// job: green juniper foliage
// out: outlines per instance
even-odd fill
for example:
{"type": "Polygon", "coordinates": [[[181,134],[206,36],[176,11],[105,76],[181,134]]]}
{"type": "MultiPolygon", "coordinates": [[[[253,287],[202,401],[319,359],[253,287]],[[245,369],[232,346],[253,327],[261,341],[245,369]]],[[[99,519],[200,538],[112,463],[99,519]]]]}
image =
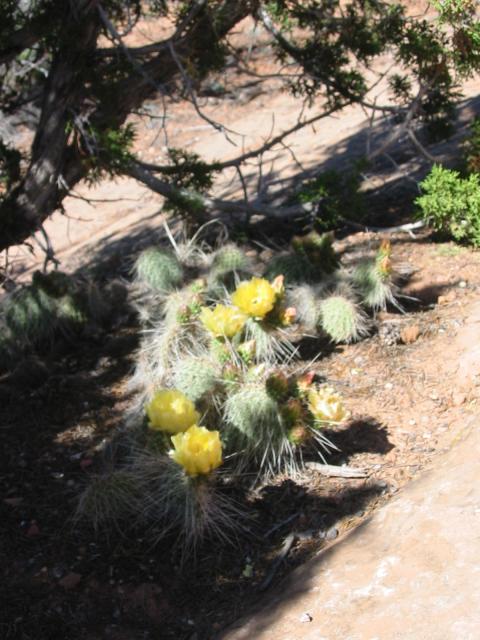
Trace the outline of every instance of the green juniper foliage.
{"type": "Polygon", "coordinates": [[[465,159],[467,171],[480,173],[480,117],[476,116],[472,121],[470,127],[470,134],[467,138],[464,144],[465,159]]]}
{"type": "Polygon", "coordinates": [[[422,195],[415,200],[420,210],[419,216],[426,221],[438,232],[449,235],[457,241],[471,244],[476,247],[480,246],[480,174],[473,173],[463,179],[459,172],[435,165],[428,176],[421,182],[422,195]]]}
{"type": "Polygon", "coordinates": [[[323,232],[337,228],[344,218],[360,219],[364,213],[366,207],[360,190],[361,180],[359,173],[355,171],[341,172],[331,170],[323,173],[311,180],[305,181],[295,199],[303,203],[313,202],[318,203],[318,211],[315,221],[315,226],[318,231],[323,232]]]}

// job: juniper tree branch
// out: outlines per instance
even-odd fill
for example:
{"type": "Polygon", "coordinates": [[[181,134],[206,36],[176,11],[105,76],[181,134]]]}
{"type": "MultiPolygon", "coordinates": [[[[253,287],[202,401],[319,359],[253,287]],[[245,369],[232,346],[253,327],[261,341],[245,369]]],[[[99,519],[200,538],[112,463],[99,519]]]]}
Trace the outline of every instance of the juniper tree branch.
{"type": "Polygon", "coordinates": [[[7,64],[16,58],[23,51],[32,47],[41,37],[41,33],[35,29],[33,25],[28,25],[16,31],[11,35],[7,44],[0,52],[0,64],[7,64]]]}
{"type": "Polygon", "coordinates": [[[90,0],[79,0],[76,4],[77,20],[72,11],[67,10],[66,15],[63,41],[53,58],[45,89],[40,119],[32,147],[30,164],[23,180],[5,199],[0,207],[0,250],[23,241],[32,233],[41,227],[42,222],[59,204],[59,195],[63,192],[58,183],[66,157],[68,136],[67,125],[70,111],[77,102],[81,102],[80,93],[82,86],[79,78],[95,47],[100,27],[96,12],[92,11],[92,4],[90,0]]]}
{"type": "MultiPolygon", "coordinates": [[[[76,145],[69,144],[66,125],[70,109],[80,111],[85,89],[81,71],[94,59],[96,40],[100,25],[99,13],[95,10],[97,0],[76,0],[75,5],[76,13],[81,19],[75,22],[71,11],[63,22],[62,45],[54,56],[46,84],[40,122],[33,144],[31,162],[21,183],[4,198],[0,206],[0,251],[23,242],[40,227],[44,220],[60,207],[63,199],[69,192],[87,173],[87,166],[76,145]]],[[[91,87],[88,115],[90,124],[94,129],[101,131],[121,126],[132,111],[139,108],[145,100],[156,94],[157,86],[172,83],[178,78],[179,72],[168,50],[163,50],[142,65],[142,73],[136,73],[109,85],[110,99],[108,107],[100,96],[95,95],[95,88],[91,87]],[[92,109],[92,102],[99,105],[92,109]]],[[[191,23],[176,44],[176,52],[186,59],[200,61],[213,41],[219,41],[241,20],[256,9],[256,0],[224,0],[191,23]]],[[[115,78],[116,67],[106,65],[97,71],[108,79],[110,70],[115,78]]]]}
{"type": "Polygon", "coordinates": [[[138,163],[132,163],[125,173],[149,187],[148,188],[195,215],[222,213],[230,215],[242,215],[246,214],[281,219],[292,218],[311,215],[315,204],[308,203],[282,208],[272,207],[268,205],[229,201],[205,195],[195,191],[175,187],[164,180],[159,179],[138,163]]]}

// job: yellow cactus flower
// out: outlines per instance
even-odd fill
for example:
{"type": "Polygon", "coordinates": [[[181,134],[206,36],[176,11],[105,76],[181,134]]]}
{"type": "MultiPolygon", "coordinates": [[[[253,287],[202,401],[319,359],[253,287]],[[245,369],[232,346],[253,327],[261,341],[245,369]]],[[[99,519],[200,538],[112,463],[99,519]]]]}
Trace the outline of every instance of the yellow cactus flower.
{"type": "Polygon", "coordinates": [[[346,419],[349,415],[343,404],[341,396],[330,387],[311,389],[308,393],[309,408],[316,420],[323,422],[339,423],[346,419]]]}
{"type": "Polygon", "coordinates": [[[218,467],[222,464],[222,448],[219,431],[210,431],[204,427],[193,424],[186,432],[175,435],[171,438],[174,448],[169,454],[172,459],[183,467],[187,475],[194,477],[198,475],[204,475],[209,473],[218,467]]]}
{"type": "Polygon", "coordinates": [[[275,290],[267,280],[255,277],[250,280],[240,283],[236,290],[232,295],[232,300],[233,304],[246,314],[251,317],[262,319],[272,310],[275,305],[277,294],[275,290]]]}
{"type": "Polygon", "coordinates": [[[200,415],[195,409],[194,405],[184,394],[177,390],[173,390],[164,389],[156,392],[150,402],[146,407],[146,411],[149,421],[149,425],[151,429],[162,431],[172,434],[180,433],[185,431],[199,420],[200,415]]]}
{"type": "Polygon", "coordinates": [[[215,308],[211,309],[204,307],[200,314],[200,319],[205,328],[209,331],[216,337],[226,337],[231,338],[242,330],[246,321],[246,316],[237,309],[220,304],[216,304],[215,308]]]}

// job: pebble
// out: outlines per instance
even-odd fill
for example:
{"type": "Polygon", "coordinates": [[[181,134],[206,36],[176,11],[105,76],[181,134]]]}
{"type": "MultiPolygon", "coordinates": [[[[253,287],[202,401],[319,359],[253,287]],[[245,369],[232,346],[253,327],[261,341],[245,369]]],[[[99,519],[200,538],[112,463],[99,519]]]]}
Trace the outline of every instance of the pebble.
{"type": "Polygon", "coordinates": [[[467,286],[467,282],[462,280],[463,281],[460,281],[458,285],[460,289],[461,288],[466,288],[467,286]]]}
{"type": "Polygon", "coordinates": [[[40,530],[37,523],[33,520],[25,534],[29,537],[34,537],[39,535],[40,534],[40,530]]]}
{"type": "Polygon", "coordinates": [[[401,332],[401,341],[405,344],[410,344],[415,342],[419,338],[420,334],[420,328],[416,325],[411,325],[404,328],[401,332]]]}
{"type": "Polygon", "coordinates": [[[60,566],[62,565],[57,565],[52,568],[51,573],[52,577],[56,579],[60,579],[64,575],[65,571],[64,567],[60,566]]]}
{"type": "Polygon", "coordinates": [[[325,535],[325,539],[328,540],[333,540],[337,538],[339,533],[337,529],[334,527],[330,527],[332,528],[328,529],[325,535]]]}
{"type": "Polygon", "coordinates": [[[73,589],[78,586],[82,578],[82,575],[75,572],[70,572],[63,577],[59,581],[59,585],[65,589],[65,590],[69,590],[73,589]]]}
{"type": "Polygon", "coordinates": [[[302,623],[307,623],[312,621],[313,619],[313,618],[307,611],[300,616],[299,621],[302,623]]]}
{"type": "MultiPolygon", "coordinates": [[[[442,295],[439,295],[437,300],[438,304],[445,304],[451,302],[453,302],[456,298],[456,293],[453,289],[447,293],[442,295]]],[[[440,329],[438,333],[444,333],[444,329],[440,329]]]]}
{"type": "Polygon", "coordinates": [[[463,393],[457,391],[452,394],[452,404],[455,406],[461,406],[466,400],[466,395],[463,393]]]}

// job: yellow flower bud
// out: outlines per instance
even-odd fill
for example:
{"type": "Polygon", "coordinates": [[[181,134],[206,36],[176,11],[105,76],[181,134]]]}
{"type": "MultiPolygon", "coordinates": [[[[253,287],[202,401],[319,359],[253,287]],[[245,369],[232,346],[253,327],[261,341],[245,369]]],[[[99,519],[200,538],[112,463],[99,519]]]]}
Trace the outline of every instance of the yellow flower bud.
{"type": "Polygon", "coordinates": [[[311,389],[308,393],[309,408],[316,420],[323,422],[339,423],[346,419],[349,415],[342,402],[341,396],[334,391],[331,387],[324,387],[319,389],[311,389]]]}
{"type": "Polygon", "coordinates": [[[251,317],[262,319],[272,310],[275,305],[277,294],[271,284],[265,279],[253,277],[251,280],[240,283],[236,290],[232,295],[232,301],[234,305],[246,314],[251,317]]]}
{"type": "Polygon", "coordinates": [[[252,361],[255,356],[256,352],[256,340],[252,339],[241,343],[238,347],[238,352],[244,361],[248,363],[252,361]]]}
{"type": "Polygon", "coordinates": [[[204,475],[209,473],[218,467],[222,464],[222,448],[219,431],[210,431],[204,427],[193,424],[186,432],[175,435],[171,438],[174,448],[169,454],[172,459],[183,467],[187,475],[194,477],[198,475],[204,475]]]}
{"type": "Polygon", "coordinates": [[[149,421],[149,425],[151,429],[158,430],[173,434],[186,431],[188,428],[199,420],[200,415],[195,409],[194,405],[184,394],[177,390],[170,390],[164,389],[156,392],[150,402],[146,407],[146,411],[149,421]]]}
{"type": "Polygon", "coordinates": [[[200,319],[205,328],[209,331],[216,337],[224,337],[231,338],[242,330],[246,321],[246,316],[237,309],[220,304],[217,304],[213,310],[206,307],[203,308],[200,314],[200,319]]]}
{"type": "Polygon", "coordinates": [[[281,316],[281,321],[283,326],[289,326],[295,321],[297,313],[296,309],[293,307],[289,307],[282,311],[281,316]]]}

